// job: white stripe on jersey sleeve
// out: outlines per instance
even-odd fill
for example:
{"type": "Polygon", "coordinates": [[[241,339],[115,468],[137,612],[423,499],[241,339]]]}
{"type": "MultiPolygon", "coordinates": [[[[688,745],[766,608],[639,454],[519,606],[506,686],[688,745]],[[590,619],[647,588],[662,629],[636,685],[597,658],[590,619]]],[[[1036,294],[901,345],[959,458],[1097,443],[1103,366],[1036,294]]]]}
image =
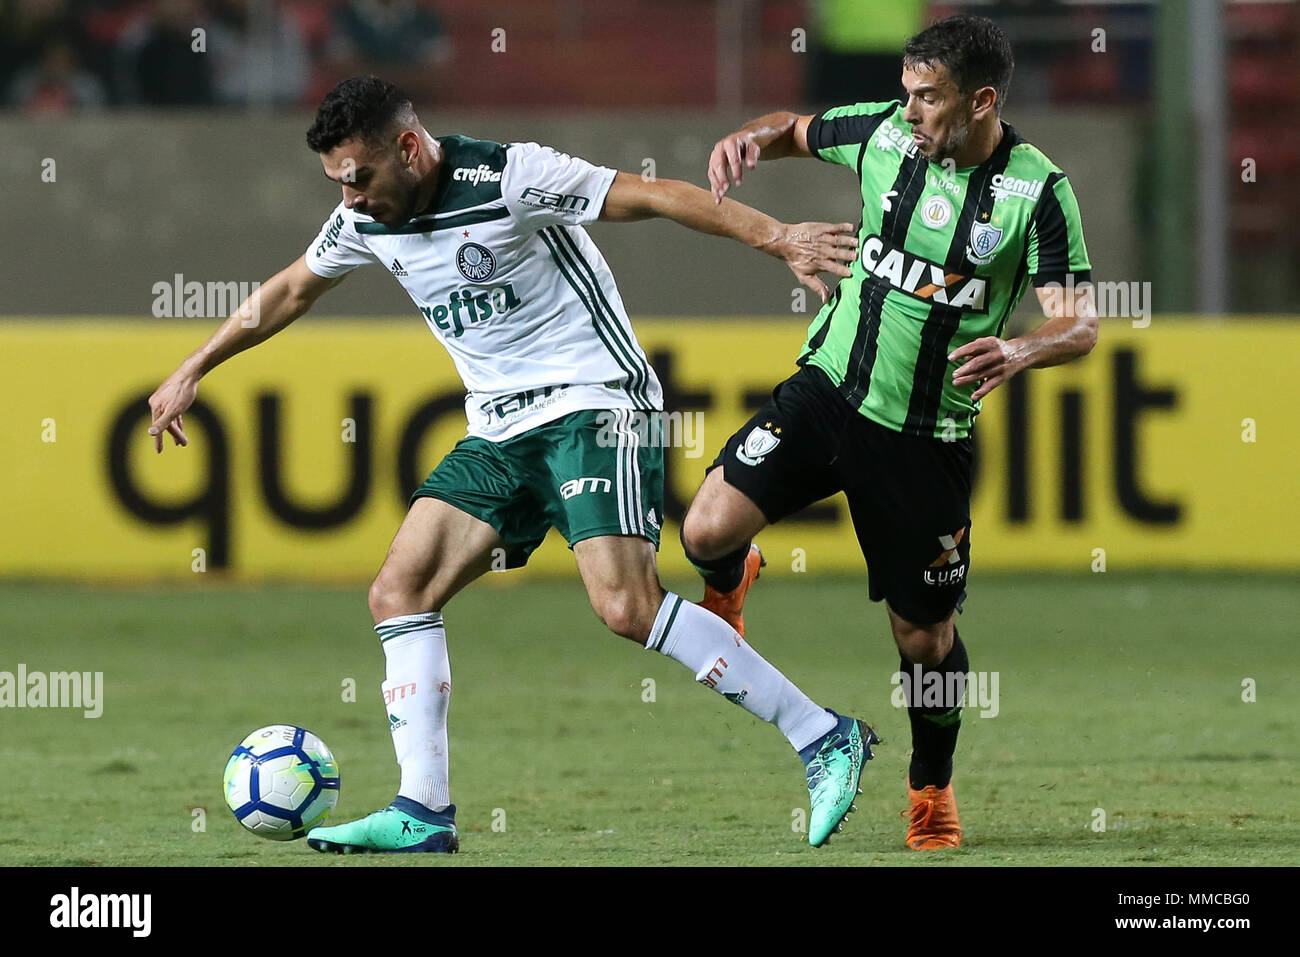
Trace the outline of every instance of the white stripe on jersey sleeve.
{"type": "Polygon", "coordinates": [[[360,266],[379,261],[356,233],[352,213],[341,202],[332,212],[313,241],[304,254],[306,264],[315,274],[328,278],[337,278],[360,266]]]}
{"type": "Polygon", "coordinates": [[[509,144],[501,183],[502,197],[515,220],[533,230],[552,225],[579,225],[594,221],[598,218],[617,170],[599,166],[532,142],[509,144]]]}

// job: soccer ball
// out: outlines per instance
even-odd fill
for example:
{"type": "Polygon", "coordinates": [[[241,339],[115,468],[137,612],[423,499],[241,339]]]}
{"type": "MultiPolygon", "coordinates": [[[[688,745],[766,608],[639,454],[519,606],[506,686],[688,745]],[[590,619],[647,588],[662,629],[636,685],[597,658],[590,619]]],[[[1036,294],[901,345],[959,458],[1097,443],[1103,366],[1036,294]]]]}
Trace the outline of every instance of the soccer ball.
{"type": "Polygon", "coordinates": [[[330,750],[318,737],[302,728],[289,725],[274,725],[256,730],[247,736],[230,756],[224,772],[223,783],[226,801],[237,820],[254,835],[280,841],[298,839],[323,821],[338,802],[340,783],[338,766],[330,750]]]}

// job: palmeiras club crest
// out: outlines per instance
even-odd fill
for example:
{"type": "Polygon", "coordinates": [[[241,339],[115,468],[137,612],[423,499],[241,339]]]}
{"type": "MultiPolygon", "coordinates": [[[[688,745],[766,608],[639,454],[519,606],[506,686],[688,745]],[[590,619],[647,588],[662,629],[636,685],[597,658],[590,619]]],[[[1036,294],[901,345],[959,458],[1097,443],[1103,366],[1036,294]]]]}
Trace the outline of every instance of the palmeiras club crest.
{"type": "Polygon", "coordinates": [[[770,421],[761,426],[756,426],[746,438],[741,448],[736,451],[736,457],[741,463],[752,466],[760,464],[766,456],[778,446],[781,440],[779,436],[780,428],[773,429],[770,421]]]}
{"type": "Polygon", "coordinates": [[[972,227],[966,251],[966,257],[973,263],[980,265],[986,265],[994,259],[993,254],[1003,234],[1003,230],[986,222],[977,222],[972,227]]]}
{"type": "Polygon", "coordinates": [[[478,243],[468,242],[461,245],[456,253],[455,262],[458,269],[464,277],[472,282],[484,282],[492,276],[497,266],[496,258],[490,250],[478,243]]]}

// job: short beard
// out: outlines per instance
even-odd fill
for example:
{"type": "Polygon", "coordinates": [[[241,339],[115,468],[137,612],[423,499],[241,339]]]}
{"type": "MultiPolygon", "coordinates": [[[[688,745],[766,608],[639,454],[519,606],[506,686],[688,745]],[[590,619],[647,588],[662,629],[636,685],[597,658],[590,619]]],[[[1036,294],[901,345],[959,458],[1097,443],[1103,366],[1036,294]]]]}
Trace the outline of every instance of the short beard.
{"type": "Polygon", "coordinates": [[[417,199],[417,192],[412,189],[402,210],[400,223],[406,223],[420,212],[416,209],[417,199]]]}
{"type": "Polygon", "coordinates": [[[399,220],[395,225],[405,223],[420,213],[422,211],[417,208],[419,193],[418,186],[413,184],[408,191],[401,208],[398,212],[399,220]]]}
{"type": "Polygon", "coordinates": [[[952,158],[965,147],[970,135],[971,124],[968,120],[952,131],[943,143],[936,150],[935,161],[940,163],[952,158]]]}

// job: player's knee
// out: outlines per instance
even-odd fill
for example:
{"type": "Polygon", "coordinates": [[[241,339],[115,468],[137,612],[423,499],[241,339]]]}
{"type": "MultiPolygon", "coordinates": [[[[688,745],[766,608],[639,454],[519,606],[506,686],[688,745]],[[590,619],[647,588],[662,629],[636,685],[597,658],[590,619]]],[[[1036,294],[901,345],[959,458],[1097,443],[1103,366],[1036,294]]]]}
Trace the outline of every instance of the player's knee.
{"type": "Polygon", "coordinates": [[[418,590],[404,584],[399,577],[386,570],[382,570],[372,583],[368,592],[368,604],[373,619],[376,624],[390,618],[408,614],[416,614],[430,610],[429,598],[418,590]]]}
{"type": "Polygon", "coordinates": [[[952,619],[929,625],[919,625],[896,617],[893,622],[894,638],[902,656],[909,661],[929,667],[935,667],[943,661],[952,647],[953,639],[952,619]]]}
{"type": "Polygon", "coordinates": [[[710,513],[703,509],[693,508],[688,512],[681,529],[681,539],[688,556],[705,560],[712,560],[728,555],[742,545],[744,541],[735,541],[737,535],[716,512],[710,513]]]}
{"type": "Polygon", "coordinates": [[[650,608],[647,602],[643,601],[637,596],[624,593],[600,595],[592,597],[592,607],[604,625],[617,635],[644,644],[649,636],[657,609],[650,608]]]}

